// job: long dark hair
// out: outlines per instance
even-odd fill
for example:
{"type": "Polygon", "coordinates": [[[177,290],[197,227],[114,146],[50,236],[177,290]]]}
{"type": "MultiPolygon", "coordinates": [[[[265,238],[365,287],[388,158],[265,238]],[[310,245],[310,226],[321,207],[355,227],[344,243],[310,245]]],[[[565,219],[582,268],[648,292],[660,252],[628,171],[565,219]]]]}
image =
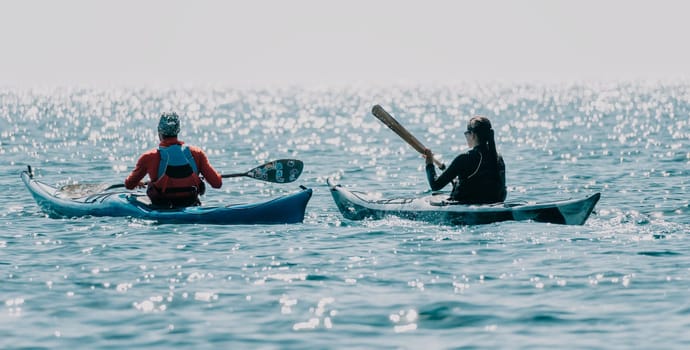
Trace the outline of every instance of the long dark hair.
{"type": "Polygon", "coordinates": [[[474,116],[468,123],[468,131],[475,133],[478,137],[479,145],[486,144],[490,153],[494,158],[494,159],[498,160],[498,155],[494,138],[494,131],[492,127],[491,123],[489,119],[483,116],[474,116]]]}

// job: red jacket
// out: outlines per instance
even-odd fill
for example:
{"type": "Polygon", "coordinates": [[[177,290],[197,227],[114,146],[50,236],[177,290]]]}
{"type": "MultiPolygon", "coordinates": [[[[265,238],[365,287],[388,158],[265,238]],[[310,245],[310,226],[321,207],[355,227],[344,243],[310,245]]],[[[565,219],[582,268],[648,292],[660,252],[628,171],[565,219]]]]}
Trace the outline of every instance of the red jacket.
{"type": "MultiPolygon", "coordinates": [[[[148,151],[141,155],[137,162],[135,168],[125,180],[125,187],[128,189],[134,189],[147,174],[150,182],[155,182],[158,178],[158,169],[160,161],[160,155],[157,148],[148,151]]],[[[206,155],[200,148],[192,146],[188,146],[197,165],[200,175],[204,177],[207,182],[214,188],[219,188],[223,185],[221,176],[209,163],[206,155]]],[[[184,144],[175,137],[168,137],[160,142],[160,146],[166,147],[177,144],[184,144]]]]}

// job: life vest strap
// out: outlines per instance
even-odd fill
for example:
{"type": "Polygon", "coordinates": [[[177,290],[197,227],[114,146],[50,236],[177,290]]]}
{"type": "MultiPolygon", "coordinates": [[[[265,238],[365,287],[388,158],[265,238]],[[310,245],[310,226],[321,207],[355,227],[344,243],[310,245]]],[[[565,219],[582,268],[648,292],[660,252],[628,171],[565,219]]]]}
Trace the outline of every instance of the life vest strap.
{"type": "Polygon", "coordinates": [[[200,193],[198,187],[194,186],[193,186],[188,187],[168,188],[162,193],[166,193],[170,194],[175,193],[189,193],[196,194],[200,193]]]}

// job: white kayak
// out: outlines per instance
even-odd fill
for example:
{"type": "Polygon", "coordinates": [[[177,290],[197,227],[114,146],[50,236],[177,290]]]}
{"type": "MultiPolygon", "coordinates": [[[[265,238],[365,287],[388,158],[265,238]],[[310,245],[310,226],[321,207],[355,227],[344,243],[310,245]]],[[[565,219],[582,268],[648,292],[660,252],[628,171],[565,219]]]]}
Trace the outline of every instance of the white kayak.
{"type": "Polygon", "coordinates": [[[583,225],[592,212],[600,197],[600,193],[594,193],[584,198],[538,203],[499,203],[487,205],[471,205],[461,204],[448,200],[448,194],[409,198],[379,199],[366,193],[347,190],[343,187],[328,180],[332,196],[342,215],[349,220],[380,219],[390,216],[394,216],[412,220],[454,225],[475,225],[514,220],[519,221],[528,221],[573,225],[583,225]]]}

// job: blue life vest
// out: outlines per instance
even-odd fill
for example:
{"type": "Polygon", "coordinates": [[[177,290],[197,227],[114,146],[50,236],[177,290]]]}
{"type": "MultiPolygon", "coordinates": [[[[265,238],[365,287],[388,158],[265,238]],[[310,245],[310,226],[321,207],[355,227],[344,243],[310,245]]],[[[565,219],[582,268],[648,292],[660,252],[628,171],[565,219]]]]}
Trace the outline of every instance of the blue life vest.
{"type": "Polygon", "coordinates": [[[195,161],[189,148],[184,145],[175,144],[168,147],[159,146],[158,150],[161,158],[158,170],[158,174],[159,180],[164,174],[172,178],[184,178],[192,175],[192,173],[198,175],[198,170],[195,161]]]}
{"type": "Polygon", "coordinates": [[[199,171],[190,149],[183,145],[176,144],[166,147],[159,146],[158,150],[160,157],[157,180],[149,184],[148,190],[146,191],[153,204],[172,207],[196,205],[200,204],[198,196],[205,192],[205,187],[203,182],[199,176],[199,171]]]}

